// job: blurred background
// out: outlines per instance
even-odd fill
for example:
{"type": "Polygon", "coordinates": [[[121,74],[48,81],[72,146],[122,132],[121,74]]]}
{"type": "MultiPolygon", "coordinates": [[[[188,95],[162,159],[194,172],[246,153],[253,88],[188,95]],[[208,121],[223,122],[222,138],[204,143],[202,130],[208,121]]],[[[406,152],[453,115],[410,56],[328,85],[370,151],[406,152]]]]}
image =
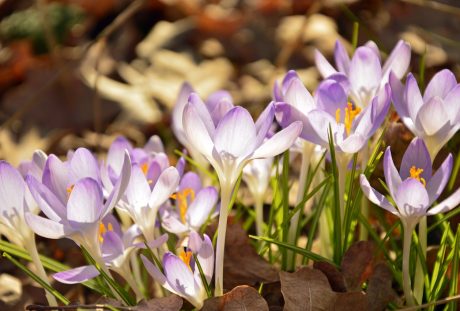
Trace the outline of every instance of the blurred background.
{"type": "MultiPolygon", "coordinates": [[[[243,105],[256,115],[271,99],[273,83],[289,69],[296,69],[311,92],[321,78],[314,66],[314,50],[318,49],[330,58],[337,38],[343,40],[350,50],[354,24],[359,23],[358,44],[374,40],[384,54],[389,53],[399,38],[411,42],[413,51],[410,71],[418,74],[422,59],[426,69],[425,82],[440,68],[448,68],[460,76],[460,7],[458,1],[384,0],[355,1],[351,0],[220,0],[64,0],[58,1],[0,0],[0,158],[15,164],[30,157],[37,147],[48,153],[65,154],[68,149],[85,146],[97,152],[105,150],[116,135],[124,135],[140,145],[154,132],[162,137],[169,152],[178,147],[172,136],[170,112],[182,83],[188,80],[203,98],[220,88],[230,90],[236,103],[243,105]]],[[[412,136],[399,127],[389,140],[407,142],[412,136]]]]}

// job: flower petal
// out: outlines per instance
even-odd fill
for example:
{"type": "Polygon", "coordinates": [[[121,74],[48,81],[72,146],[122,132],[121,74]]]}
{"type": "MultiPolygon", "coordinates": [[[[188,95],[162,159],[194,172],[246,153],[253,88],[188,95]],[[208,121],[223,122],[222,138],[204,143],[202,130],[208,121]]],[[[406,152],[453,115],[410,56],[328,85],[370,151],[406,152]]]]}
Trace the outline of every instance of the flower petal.
{"type": "Polygon", "coordinates": [[[270,128],[273,124],[273,120],[275,115],[275,105],[272,101],[264,110],[260,115],[255,124],[256,131],[257,133],[256,146],[259,146],[263,141],[265,139],[270,128]]]}
{"type": "Polygon", "coordinates": [[[399,116],[404,120],[404,119],[409,117],[409,114],[407,106],[407,102],[405,101],[404,94],[404,87],[403,85],[398,78],[393,72],[390,72],[389,78],[389,82],[391,87],[391,91],[393,103],[396,110],[399,116]]]}
{"type": "Polygon", "coordinates": [[[324,79],[325,78],[326,78],[333,74],[335,74],[337,71],[326,59],[318,50],[315,50],[315,63],[318,70],[324,79]]]}
{"type": "Polygon", "coordinates": [[[272,157],[277,155],[285,151],[292,146],[292,145],[298,137],[301,132],[302,128],[302,122],[296,121],[284,129],[280,131],[267,140],[258,148],[254,152],[251,157],[251,159],[272,157]]]}
{"type": "Polygon", "coordinates": [[[365,176],[365,175],[361,174],[360,177],[360,182],[361,188],[365,196],[373,203],[383,208],[393,214],[399,216],[399,213],[383,195],[370,186],[369,182],[365,176]]]}
{"type": "Polygon", "coordinates": [[[378,57],[370,47],[362,46],[355,50],[350,66],[349,78],[352,89],[362,97],[362,95],[368,95],[379,87],[382,75],[380,61],[378,57]]]}
{"type": "Polygon", "coordinates": [[[176,138],[177,138],[182,145],[187,146],[187,140],[184,132],[183,123],[183,114],[185,107],[188,102],[189,95],[194,91],[192,87],[189,83],[185,82],[182,85],[175,103],[172,113],[172,129],[176,138]]]}
{"type": "Polygon", "coordinates": [[[426,185],[426,187],[430,200],[430,206],[437,199],[444,189],[446,185],[449,180],[453,165],[453,157],[450,153],[441,165],[433,176],[429,180],[426,185]]]}
{"type": "Polygon", "coordinates": [[[67,218],[67,212],[66,208],[56,196],[44,185],[38,182],[33,176],[30,175],[26,177],[26,181],[30,191],[35,201],[38,205],[41,210],[46,216],[52,220],[57,221],[67,218]]]}
{"type": "Polygon", "coordinates": [[[337,40],[335,44],[334,56],[336,65],[339,71],[342,72],[346,74],[349,72],[350,64],[350,59],[346,50],[344,46],[341,42],[340,40],[337,40]]]}
{"type": "Polygon", "coordinates": [[[127,151],[125,151],[123,163],[118,180],[116,182],[108,198],[104,205],[101,216],[103,217],[108,214],[123,196],[128,186],[130,180],[131,172],[131,162],[130,157],[127,151]]]}
{"type": "Polygon", "coordinates": [[[153,278],[153,279],[159,283],[165,288],[171,292],[181,296],[181,294],[174,289],[169,285],[165,276],[154,264],[143,255],[141,253],[141,258],[144,264],[144,265],[148,272],[153,278]]]}
{"type": "Polygon", "coordinates": [[[332,116],[335,116],[338,109],[343,110],[347,105],[348,100],[347,95],[341,84],[334,80],[328,79],[321,82],[315,93],[315,99],[317,104],[317,108],[327,112],[332,116]]]}
{"type": "Polygon", "coordinates": [[[53,274],[52,277],[56,280],[62,283],[69,284],[73,284],[82,283],[86,281],[94,278],[99,275],[99,271],[95,267],[91,265],[87,265],[64,271],[53,274]]]}
{"type": "Polygon", "coordinates": [[[444,108],[451,122],[451,124],[460,124],[460,103],[459,105],[460,99],[460,84],[457,84],[447,95],[444,99],[444,108]]]}
{"type": "Polygon", "coordinates": [[[315,103],[313,98],[309,91],[307,90],[302,81],[298,78],[293,78],[290,83],[283,98],[284,102],[288,103],[296,108],[301,112],[306,115],[310,111],[315,108],[315,103]]]}
{"type": "Polygon", "coordinates": [[[200,116],[196,110],[195,105],[189,102],[185,107],[183,116],[183,120],[184,130],[187,138],[188,144],[202,154],[209,160],[212,156],[212,152],[214,144],[208,131],[200,116]]]}
{"type": "Polygon", "coordinates": [[[417,82],[413,75],[409,73],[406,80],[405,93],[406,107],[408,108],[408,112],[410,117],[414,123],[417,117],[418,112],[425,102],[422,98],[417,82]]]}
{"type": "Polygon", "coordinates": [[[221,90],[222,91],[217,91],[213,93],[207,98],[206,103],[207,108],[211,116],[215,126],[216,126],[226,113],[234,107],[232,98],[229,92],[221,90]]]}
{"type": "Polygon", "coordinates": [[[391,195],[394,198],[397,190],[402,182],[401,178],[394,164],[394,162],[392,158],[391,151],[390,147],[387,147],[387,148],[384,155],[384,161],[383,165],[384,169],[385,180],[391,195]]]}
{"type": "Polygon", "coordinates": [[[129,202],[129,208],[132,208],[134,212],[138,211],[142,208],[148,205],[151,193],[150,187],[144,174],[141,169],[138,165],[133,165],[131,172],[131,178],[128,186],[125,193],[127,201],[129,202]]]}
{"type": "Polygon", "coordinates": [[[76,183],[69,197],[67,208],[67,219],[71,222],[77,224],[89,224],[98,222],[101,217],[103,197],[101,187],[94,179],[88,177],[80,180],[76,183]]]}
{"type": "Polygon", "coordinates": [[[26,222],[35,233],[40,236],[51,239],[58,239],[70,234],[70,230],[62,224],[46,218],[33,214],[29,212],[25,212],[25,218],[26,222]]]}
{"type": "Polygon", "coordinates": [[[434,97],[445,98],[447,95],[457,84],[455,76],[449,69],[444,69],[439,72],[435,74],[426,87],[423,99],[424,102],[427,102],[434,97]]]}
{"type": "Polygon", "coordinates": [[[192,272],[188,266],[180,259],[176,256],[169,252],[167,252],[163,257],[163,266],[165,275],[167,280],[169,284],[180,296],[181,293],[183,297],[193,297],[198,294],[195,289],[195,280],[192,272]]]}
{"type": "Polygon", "coordinates": [[[202,187],[202,183],[200,178],[199,175],[194,172],[187,172],[181,179],[179,187],[179,191],[183,191],[183,190],[188,188],[193,190],[196,194],[202,187]]]}
{"type": "Polygon", "coordinates": [[[64,163],[58,158],[54,155],[49,155],[49,156],[46,162],[43,174],[42,179],[43,184],[47,187],[58,197],[61,202],[65,204],[68,197],[67,188],[72,185],[69,176],[70,175],[69,170],[67,163],[64,163]]]}
{"type": "MultiPolygon", "coordinates": [[[[213,275],[214,267],[214,252],[212,244],[212,242],[209,237],[205,233],[204,235],[204,239],[199,250],[198,251],[197,255],[198,261],[199,261],[201,266],[207,282],[210,283],[213,275]]],[[[198,234],[192,232],[191,235],[194,234],[198,234]]]]}
{"type": "Polygon", "coordinates": [[[163,171],[154,187],[149,200],[149,207],[154,209],[157,208],[167,201],[171,195],[176,189],[179,183],[179,178],[180,180],[179,174],[176,168],[172,166],[163,171]]]}
{"type": "Polygon", "coordinates": [[[419,109],[415,123],[418,129],[423,129],[425,133],[429,136],[433,135],[437,132],[447,123],[449,123],[449,117],[447,113],[444,109],[444,104],[442,98],[435,96],[437,97],[433,97],[419,109]]]}
{"type": "Polygon", "coordinates": [[[177,213],[167,212],[168,211],[161,213],[161,224],[164,229],[169,232],[177,235],[180,236],[190,231],[188,226],[182,223],[180,219],[178,218],[180,217],[177,213]]]}
{"type": "Polygon", "coordinates": [[[408,178],[401,183],[396,192],[394,198],[396,204],[397,204],[400,215],[405,218],[417,217],[426,216],[426,211],[429,205],[429,199],[428,194],[425,188],[422,183],[417,180],[413,178],[408,178]]]}
{"type": "Polygon", "coordinates": [[[413,165],[417,169],[424,169],[420,176],[427,181],[429,181],[432,175],[432,162],[430,158],[430,155],[426,146],[422,138],[415,137],[411,142],[405,152],[402,159],[399,173],[403,181],[410,176],[410,170],[413,165]]]}
{"type": "Polygon", "coordinates": [[[382,69],[382,79],[381,86],[388,82],[388,78],[390,73],[392,71],[397,79],[402,79],[406,72],[409,66],[411,57],[411,49],[410,44],[400,39],[388,57],[382,69]]]}
{"type": "Polygon", "coordinates": [[[97,161],[93,155],[88,149],[84,148],[78,148],[74,153],[70,161],[70,167],[72,172],[73,182],[86,177],[90,177],[100,183],[100,170],[97,161]]]}
{"type": "Polygon", "coordinates": [[[456,207],[460,204],[460,188],[459,188],[452,194],[447,198],[437,205],[429,210],[428,209],[427,215],[435,215],[437,214],[446,212],[451,210],[456,207]]]}
{"type": "Polygon", "coordinates": [[[17,213],[19,217],[23,217],[25,210],[24,211],[25,187],[25,183],[23,178],[21,174],[12,166],[8,163],[4,161],[0,161],[0,218],[2,218],[6,215],[15,214],[17,213]]]}
{"type": "Polygon", "coordinates": [[[122,167],[125,155],[125,150],[128,150],[129,154],[133,149],[131,144],[125,137],[119,136],[114,141],[111,145],[108,151],[107,156],[107,163],[114,171],[117,176],[120,174],[122,167]]]}
{"type": "Polygon", "coordinates": [[[223,152],[229,154],[234,157],[238,157],[250,153],[255,149],[256,135],[257,135],[255,125],[251,116],[247,110],[238,106],[229,111],[221,120],[218,125],[215,132],[214,141],[217,152],[221,153],[223,152]]]}
{"type": "Polygon", "coordinates": [[[217,202],[218,198],[218,194],[217,190],[213,187],[206,187],[197,194],[195,199],[188,208],[186,216],[187,221],[190,225],[190,226],[196,230],[199,230],[200,228],[208,218],[210,213],[217,202]]]}
{"type": "Polygon", "coordinates": [[[194,107],[205,127],[210,136],[213,137],[214,135],[215,127],[214,122],[206,106],[199,96],[195,93],[191,93],[188,100],[188,103],[194,107]]]}

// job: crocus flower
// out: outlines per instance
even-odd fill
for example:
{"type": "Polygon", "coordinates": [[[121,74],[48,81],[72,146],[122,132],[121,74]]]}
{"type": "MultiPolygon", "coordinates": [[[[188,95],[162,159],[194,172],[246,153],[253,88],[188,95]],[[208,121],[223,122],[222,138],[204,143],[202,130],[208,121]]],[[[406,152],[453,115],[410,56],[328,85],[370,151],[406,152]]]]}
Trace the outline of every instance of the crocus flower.
{"type": "Polygon", "coordinates": [[[349,91],[349,95],[354,104],[362,109],[371,103],[373,98],[378,95],[388,81],[391,70],[397,79],[401,79],[406,72],[410,63],[411,53],[410,45],[406,42],[399,40],[382,67],[381,62],[380,53],[378,48],[374,42],[370,41],[363,46],[357,48],[350,61],[346,49],[338,39],[335,46],[334,56],[337,70],[331,65],[318,50],[315,54],[315,59],[317,67],[324,78],[329,78],[334,79],[343,84],[349,91]]]}
{"type": "MultiPolygon", "coordinates": [[[[97,180],[87,177],[77,180],[72,186],[67,195],[68,199],[63,203],[58,197],[59,192],[53,192],[46,186],[30,175],[26,177],[26,181],[34,198],[41,210],[48,218],[38,216],[29,212],[25,214],[27,222],[34,232],[46,238],[55,239],[67,237],[75,241],[78,245],[82,245],[97,259],[101,258],[98,246],[98,234],[100,222],[112,209],[122,196],[128,184],[131,171],[131,163],[128,154],[126,153],[121,175],[109,197],[105,202],[102,193],[102,186],[97,180]]],[[[65,181],[69,179],[59,176],[65,181]]]]}
{"type": "Polygon", "coordinates": [[[403,263],[403,287],[406,299],[409,305],[414,305],[409,268],[410,247],[412,231],[423,217],[446,212],[457,206],[460,202],[460,189],[433,207],[432,206],[444,189],[449,179],[453,163],[453,158],[451,154],[447,157],[436,172],[432,174],[432,163],[428,149],[422,139],[414,138],[403,156],[399,173],[397,170],[392,159],[390,147],[386,150],[384,157],[384,170],[385,178],[390,194],[394,201],[394,205],[383,195],[370,186],[369,182],[364,175],[360,176],[361,187],[366,197],[372,202],[399,217],[404,228],[403,263]]]}
{"type": "MultiPolygon", "coordinates": [[[[170,197],[176,200],[176,208],[166,208],[161,211],[161,222],[164,229],[181,237],[188,234],[192,231],[198,232],[204,223],[208,220],[213,209],[216,205],[218,198],[218,191],[212,186],[202,188],[200,177],[196,173],[188,172],[183,177],[180,182],[178,191],[170,197]]],[[[217,214],[211,215],[216,216],[217,214]]]]}
{"type": "Polygon", "coordinates": [[[173,167],[169,167],[160,172],[158,176],[155,176],[145,175],[142,169],[139,165],[135,164],[132,167],[131,179],[125,193],[126,197],[126,202],[122,202],[120,205],[130,216],[139,227],[145,238],[148,244],[155,239],[155,227],[159,208],[168,201],[171,195],[176,191],[180,177],[177,169],[173,167]]]}
{"type": "MultiPolygon", "coordinates": [[[[172,112],[172,129],[176,137],[182,145],[186,147],[195,161],[204,167],[208,167],[208,162],[194,145],[190,143],[186,136],[182,121],[185,107],[188,101],[189,96],[195,91],[190,84],[184,83],[182,86],[172,112]]],[[[219,121],[230,109],[234,107],[231,95],[226,91],[220,90],[211,94],[206,101],[204,107],[208,112],[212,119],[215,127],[219,121]]]]}
{"type": "MultiPolygon", "coordinates": [[[[99,245],[103,260],[106,267],[120,274],[128,283],[135,293],[137,298],[141,299],[143,296],[139,289],[137,284],[132,276],[132,272],[129,263],[130,256],[136,248],[135,240],[141,233],[137,225],[133,225],[123,233],[118,222],[114,216],[110,214],[103,219],[99,226],[99,245]]],[[[94,278],[99,275],[99,271],[92,265],[83,266],[60,272],[54,274],[53,278],[62,283],[71,284],[81,283],[94,278]]],[[[164,236],[162,240],[164,243],[164,236]]]]}
{"type": "Polygon", "coordinates": [[[202,269],[207,283],[211,281],[213,273],[214,261],[214,253],[211,240],[205,233],[203,241],[197,232],[192,232],[190,236],[188,247],[177,256],[168,251],[163,257],[163,273],[149,260],[145,256],[141,255],[142,260],[149,274],[166,289],[182,297],[188,301],[198,309],[201,309],[204,301],[207,297],[206,289],[196,263],[193,257],[194,253],[202,269]]]}
{"type": "MultiPolygon", "coordinates": [[[[34,233],[25,221],[26,213],[30,213],[37,214],[39,210],[34,201],[27,187],[23,177],[15,168],[5,161],[0,161],[0,233],[8,238],[9,241],[21,247],[25,248],[30,255],[35,266],[38,276],[49,285],[48,277],[39,258],[39,255],[36,246],[34,233]]],[[[49,304],[53,306],[57,305],[55,297],[50,293],[46,291],[46,296],[49,304]]],[[[40,161],[34,160],[38,162],[31,165],[39,165],[40,161]]],[[[34,169],[31,170],[38,174],[38,172],[34,169]]]]}
{"type": "Polygon", "coordinates": [[[441,148],[460,128],[460,107],[459,103],[460,91],[460,84],[458,84],[454,75],[451,71],[444,69],[436,74],[430,81],[425,90],[423,97],[422,96],[416,80],[411,73],[408,76],[404,87],[395,74],[390,75],[390,83],[392,91],[392,99],[397,112],[408,129],[415,135],[424,139],[433,161],[441,148]]]}
{"type": "Polygon", "coordinates": [[[201,100],[196,94],[192,93],[185,107],[183,115],[183,127],[190,144],[204,156],[214,168],[218,176],[221,189],[221,209],[219,219],[216,258],[216,283],[215,292],[217,296],[223,295],[223,261],[228,208],[234,185],[244,166],[252,159],[273,157],[285,151],[291,146],[302,130],[302,122],[295,122],[266,140],[264,140],[272,124],[275,112],[273,103],[269,104],[255,123],[247,110],[239,106],[229,109],[216,125],[211,115],[201,100]]]}

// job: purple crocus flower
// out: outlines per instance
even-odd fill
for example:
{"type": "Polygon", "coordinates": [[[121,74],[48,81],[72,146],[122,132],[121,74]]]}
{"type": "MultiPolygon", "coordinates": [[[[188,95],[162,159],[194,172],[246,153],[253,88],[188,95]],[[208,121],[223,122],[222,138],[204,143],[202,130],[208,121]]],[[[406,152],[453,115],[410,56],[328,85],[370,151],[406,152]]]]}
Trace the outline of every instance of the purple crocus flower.
{"type": "Polygon", "coordinates": [[[313,98],[297,76],[290,72],[285,80],[286,90],[283,98],[286,102],[276,104],[277,119],[283,128],[296,121],[301,121],[304,125],[300,137],[313,143],[326,147],[330,144],[328,138],[329,124],[332,130],[336,151],[350,154],[355,153],[362,149],[368,140],[382,123],[388,111],[390,103],[390,90],[387,84],[368,106],[362,109],[348,101],[347,90],[343,88],[342,84],[332,79],[324,80],[318,88],[313,98]]]}
{"type": "Polygon", "coordinates": [[[396,205],[394,205],[381,194],[371,187],[366,177],[361,174],[360,181],[363,192],[370,201],[397,216],[401,218],[402,223],[409,228],[413,228],[423,216],[432,215],[446,212],[457,206],[460,202],[460,189],[454,192],[451,196],[439,203],[435,207],[431,207],[438,198],[444,189],[449,179],[453,163],[453,159],[452,154],[449,154],[437,171],[433,175],[431,160],[428,150],[423,140],[419,138],[414,138],[410,144],[403,157],[399,173],[397,170],[392,159],[390,147],[387,148],[384,157],[384,171],[386,183],[393,199],[396,205]]]}
{"type": "Polygon", "coordinates": [[[192,231],[198,232],[204,223],[212,216],[217,216],[217,213],[210,215],[218,200],[218,191],[212,186],[202,188],[200,177],[195,172],[188,172],[183,177],[180,182],[178,191],[171,196],[176,200],[176,208],[166,208],[161,210],[161,222],[164,229],[181,237],[188,234],[192,231]]]}
{"type": "Polygon", "coordinates": [[[458,84],[454,75],[451,71],[444,69],[436,74],[428,84],[423,96],[422,96],[416,80],[410,72],[408,76],[404,87],[395,74],[390,74],[390,83],[392,91],[392,99],[397,112],[408,129],[415,135],[424,139],[430,153],[432,161],[442,147],[460,128],[460,106],[459,102],[460,92],[460,84],[458,84]]]}
{"type": "MultiPolygon", "coordinates": [[[[194,90],[190,84],[184,83],[182,86],[172,112],[172,128],[175,135],[179,141],[190,153],[193,158],[202,166],[207,167],[208,162],[194,145],[189,142],[186,135],[183,124],[183,116],[185,107],[191,94],[194,94],[194,90]]],[[[226,91],[220,90],[210,94],[203,107],[207,111],[211,117],[215,127],[219,121],[228,111],[234,107],[231,95],[226,91]]],[[[201,100],[196,97],[197,102],[201,100]]]]}
{"type": "MultiPolygon", "coordinates": [[[[132,276],[129,259],[132,253],[136,248],[135,240],[141,233],[137,225],[133,225],[123,233],[119,224],[114,215],[108,214],[99,225],[99,242],[100,250],[105,266],[121,275],[128,283],[135,293],[137,298],[141,299],[142,295],[135,280],[132,276]]],[[[54,274],[53,278],[62,283],[71,284],[81,283],[94,278],[99,275],[99,271],[92,265],[83,266],[60,272],[54,274]]],[[[159,244],[163,244],[167,235],[161,237],[159,244]]]]}
{"type": "Polygon", "coordinates": [[[170,197],[176,190],[179,183],[180,176],[176,168],[170,167],[164,169],[158,172],[158,175],[153,175],[145,174],[140,165],[134,164],[132,168],[131,178],[125,194],[125,201],[120,204],[120,208],[126,211],[139,227],[145,238],[148,244],[155,239],[155,225],[159,208],[168,201],[170,197]]]}
{"type": "MultiPolygon", "coordinates": [[[[102,193],[102,186],[98,181],[90,177],[85,177],[76,181],[72,186],[63,204],[63,199],[58,197],[60,192],[51,190],[44,184],[40,183],[37,179],[30,175],[26,177],[26,181],[34,198],[41,210],[48,218],[38,216],[29,212],[25,214],[26,221],[33,231],[39,235],[52,239],[67,237],[75,241],[79,245],[83,245],[97,260],[100,256],[98,245],[98,233],[100,222],[112,209],[122,196],[128,184],[131,172],[131,163],[128,155],[126,152],[122,173],[113,190],[105,202],[102,193]]],[[[70,180],[64,176],[59,176],[61,180],[65,181],[70,180]]],[[[88,168],[78,166],[83,170],[88,170],[88,168]]],[[[50,184],[59,190],[58,185],[50,184]]],[[[77,151],[72,159],[76,158],[78,150],[77,151]]]]}
{"type": "Polygon", "coordinates": [[[339,40],[336,42],[334,55],[337,71],[318,50],[315,54],[315,59],[317,67],[324,78],[332,79],[336,80],[342,84],[348,92],[351,99],[358,107],[363,108],[370,104],[375,96],[384,88],[389,79],[389,75],[392,70],[397,79],[401,79],[405,74],[410,63],[411,53],[410,45],[400,39],[382,67],[381,62],[380,53],[378,48],[374,42],[370,41],[363,46],[357,48],[350,60],[346,50],[339,40]]]}
{"type": "Polygon", "coordinates": [[[275,111],[273,103],[269,104],[255,124],[248,110],[238,106],[228,110],[216,125],[211,115],[201,100],[196,94],[192,93],[184,110],[183,121],[184,130],[191,145],[203,155],[209,161],[216,171],[221,182],[233,184],[236,180],[244,167],[251,159],[272,157],[283,152],[291,146],[300,133],[302,126],[301,122],[296,122],[264,141],[268,131],[273,121],[275,111]]]}
{"type": "Polygon", "coordinates": [[[204,301],[207,297],[205,285],[204,285],[198,268],[193,256],[194,253],[202,269],[208,285],[212,278],[214,265],[214,252],[210,238],[205,234],[203,240],[197,232],[192,232],[189,240],[188,247],[177,256],[168,251],[163,257],[163,273],[149,260],[145,256],[141,255],[142,260],[149,274],[166,289],[182,297],[188,301],[198,309],[201,309],[204,301]]]}

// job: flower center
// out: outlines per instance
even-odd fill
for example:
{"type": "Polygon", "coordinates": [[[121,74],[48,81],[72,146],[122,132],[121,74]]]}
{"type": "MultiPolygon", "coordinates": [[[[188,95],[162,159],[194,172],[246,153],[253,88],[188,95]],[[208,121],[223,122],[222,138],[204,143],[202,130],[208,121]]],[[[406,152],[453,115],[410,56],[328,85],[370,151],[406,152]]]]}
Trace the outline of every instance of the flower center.
{"type": "MultiPolygon", "coordinates": [[[[356,117],[361,111],[361,107],[353,107],[353,104],[349,101],[346,108],[344,108],[345,112],[344,121],[345,128],[346,130],[347,136],[350,134],[353,121],[356,117]]],[[[338,124],[341,120],[341,110],[339,107],[336,111],[336,121],[338,124]]]]}
{"type": "Polygon", "coordinates": [[[421,182],[424,187],[426,186],[426,182],[425,179],[420,176],[423,172],[424,170],[420,168],[416,168],[415,166],[412,166],[409,171],[410,175],[410,178],[413,178],[421,182]]]}
{"type": "Polygon", "coordinates": [[[146,162],[147,163],[143,163],[140,167],[142,171],[144,174],[144,175],[148,175],[147,174],[149,167],[148,163],[146,162]]]}
{"type": "Polygon", "coordinates": [[[179,255],[179,257],[187,266],[191,271],[191,269],[190,263],[192,256],[192,252],[190,251],[184,251],[182,250],[179,255]]]}
{"type": "Polygon", "coordinates": [[[195,198],[195,194],[192,188],[185,188],[185,189],[176,193],[172,195],[171,194],[171,198],[176,200],[178,201],[178,205],[179,213],[181,221],[185,224],[186,220],[186,214],[188,207],[188,203],[189,205],[187,198],[190,197],[190,202],[192,202],[195,198]]]}
{"type": "Polygon", "coordinates": [[[107,228],[105,227],[104,223],[100,222],[99,227],[99,233],[98,235],[100,244],[101,242],[102,244],[104,240],[103,235],[108,231],[113,231],[113,227],[111,223],[108,223],[107,228]]]}
{"type": "Polygon", "coordinates": [[[70,185],[72,186],[67,187],[66,192],[67,190],[67,196],[69,197],[74,188],[74,185],[70,185]]]}

